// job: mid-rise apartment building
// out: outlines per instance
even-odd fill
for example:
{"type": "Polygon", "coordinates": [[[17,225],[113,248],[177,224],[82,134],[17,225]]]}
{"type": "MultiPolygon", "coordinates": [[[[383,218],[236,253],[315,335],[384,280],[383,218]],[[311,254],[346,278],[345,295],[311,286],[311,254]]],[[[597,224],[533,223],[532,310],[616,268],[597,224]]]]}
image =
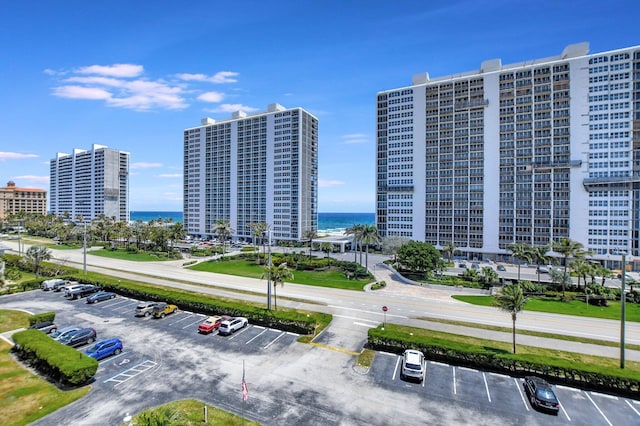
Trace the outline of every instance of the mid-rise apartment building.
{"type": "Polygon", "coordinates": [[[129,152],[112,149],[106,146],[94,144],[90,150],[74,149],[72,154],[58,153],[55,158],[50,161],[50,212],[59,216],[66,216],[72,220],[82,217],[86,223],[102,215],[117,221],[129,221],[129,168],[130,156],[129,152]]]}
{"type": "Polygon", "coordinates": [[[382,236],[402,236],[430,243],[439,248],[451,242],[467,256],[499,258],[510,244],[546,245],[565,237],[581,242],[599,260],[616,261],[620,252],[640,256],[640,46],[589,55],[587,42],[569,46],[558,56],[505,65],[499,59],[484,61],[479,70],[431,79],[428,74],[415,75],[411,86],[379,92],[377,96],[377,190],[376,223],[382,236]]]}
{"type": "Polygon", "coordinates": [[[218,120],[204,118],[200,126],[184,130],[184,230],[191,236],[208,239],[215,236],[212,230],[217,221],[228,222],[235,232],[232,238],[247,241],[252,241],[251,223],[268,223],[273,241],[287,240],[300,241],[306,231],[317,230],[318,124],[317,118],[301,108],[287,109],[277,104],[270,104],[266,111],[253,114],[235,112],[230,119],[218,120]]]}
{"type": "Polygon", "coordinates": [[[34,213],[46,215],[47,211],[47,194],[45,190],[33,188],[25,188],[17,187],[13,181],[9,181],[6,187],[0,187],[0,219],[6,219],[9,215],[13,215],[19,213],[34,213]]]}

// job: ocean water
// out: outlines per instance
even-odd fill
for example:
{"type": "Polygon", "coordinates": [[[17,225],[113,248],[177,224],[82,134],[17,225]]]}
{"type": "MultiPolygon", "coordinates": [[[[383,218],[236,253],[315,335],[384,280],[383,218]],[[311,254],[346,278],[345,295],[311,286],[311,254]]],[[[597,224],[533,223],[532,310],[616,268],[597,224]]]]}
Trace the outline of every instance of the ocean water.
{"type": "MultiPolygon", "coordinates": [[[[333,234],[342,233],[348,228],[354,225],[373,225],[375,222],[375,213],[318,213],[318,233],[321,234],[329,233],[333,234]]],[[[168,211],[130,211],[130,221],[141,221],[146,222],[160,218],[171,219],[175,222],[182,222],[183,216],[182,212],[168,211]]]]}

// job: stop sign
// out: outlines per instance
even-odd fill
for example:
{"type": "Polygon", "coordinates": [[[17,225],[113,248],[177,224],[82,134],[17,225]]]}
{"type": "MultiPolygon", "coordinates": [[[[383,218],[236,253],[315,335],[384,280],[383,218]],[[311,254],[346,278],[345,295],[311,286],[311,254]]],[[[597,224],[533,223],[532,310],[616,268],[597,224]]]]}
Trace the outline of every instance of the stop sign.
{"type": "Polygon", "coordinates": [[[383,312],[387,312],[388,310],[387,306],[383,306],[382,309],[383,312]]]}

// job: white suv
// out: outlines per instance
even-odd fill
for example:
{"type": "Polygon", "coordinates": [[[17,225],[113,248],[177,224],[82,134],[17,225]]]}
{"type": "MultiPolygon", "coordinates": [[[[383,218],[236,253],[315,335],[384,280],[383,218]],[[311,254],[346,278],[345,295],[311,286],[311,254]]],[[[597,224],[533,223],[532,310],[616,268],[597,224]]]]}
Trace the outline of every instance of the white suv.
{"type": "Polygon", "coordinates": [[[403,355],[403,359],[400,374],[402,379],[415,379],[422,382],[425,376],[426,365],[424,355],[422,352],[415,350],[406,350],[403,355]]]}
{"type": "Polygon", "coordinates": [[[238,330],[247,326],[248,322],[247,318],[241,317],[236,317],[222,322],[219,327],[218,333],[222,335],[228,335],[233,333],[238,330]]]}

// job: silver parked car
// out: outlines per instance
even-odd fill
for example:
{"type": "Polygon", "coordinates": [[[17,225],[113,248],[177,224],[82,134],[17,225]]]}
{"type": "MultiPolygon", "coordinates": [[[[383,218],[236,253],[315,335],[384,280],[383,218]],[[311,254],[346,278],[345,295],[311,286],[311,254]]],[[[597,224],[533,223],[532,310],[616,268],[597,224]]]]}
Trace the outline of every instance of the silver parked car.
{"type": "Polygon", "coordinates": [[[221,323],[218,329],[218,333],[222,335],[228,335],[234,333],[234,332],[247,326],[248,322],[247,318],[241,317],[235,317],[237,318],[232,318],[221,323]]]}

